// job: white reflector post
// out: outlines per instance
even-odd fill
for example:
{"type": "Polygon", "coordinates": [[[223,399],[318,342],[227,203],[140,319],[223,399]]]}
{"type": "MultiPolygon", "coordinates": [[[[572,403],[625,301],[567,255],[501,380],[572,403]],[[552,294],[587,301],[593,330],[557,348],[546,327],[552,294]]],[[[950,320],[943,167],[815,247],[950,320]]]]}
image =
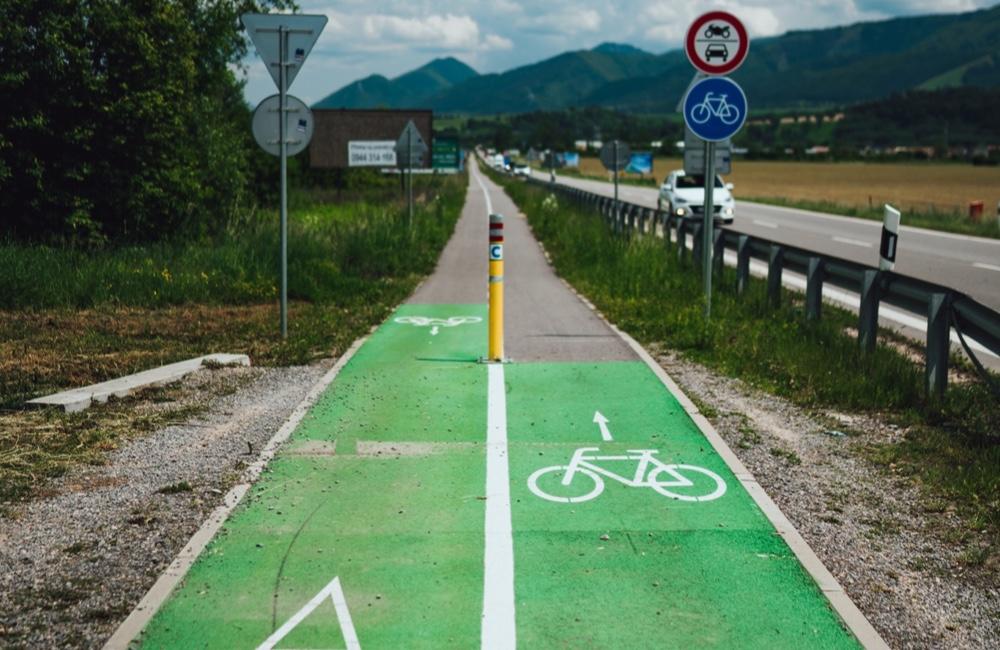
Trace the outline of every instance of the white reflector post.
{"type": "Polygon", "coordinates": [[[898,231],[900,222],[901,212],[897,209],[888,204],[884,204],[884,218],[880,249],[879,269],[885,271],[893,270],[897,249],[898,231]]]}

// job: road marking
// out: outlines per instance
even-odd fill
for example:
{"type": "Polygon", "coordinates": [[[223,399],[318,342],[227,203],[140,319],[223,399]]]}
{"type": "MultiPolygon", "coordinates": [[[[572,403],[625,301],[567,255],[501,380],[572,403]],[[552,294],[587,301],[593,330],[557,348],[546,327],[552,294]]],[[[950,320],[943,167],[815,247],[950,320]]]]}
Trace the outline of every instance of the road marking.
{"type": "Polygon", "coordinates": [[[973,264],[974,267],[982,269],[1000,272],[1000,266],[997,266],[989,264],[977,262],[973,264]]]}
{"type": "Polygon", "coordinates": [[[343,591],[338,577],[335,578],[327,585],[266,640],[258,646],[256,650],[271,650],[300,623],[316,609],[322,602],[328,598],[332,600],[347,650],[361,650],[343,591]]]}
{"type": "Polygon", "coordinates": [[[768,228],[773,229],[777,229],[778,225],[772,222],[754,219],[753,222],[757,225],[768,228]]]}
{"type": "Polygon", "coordinates": [[[593,422],[599,426],[603,441],[612,441],[613,439],[611,434],[607,426],[609,420],[598,411],[595,411],[593,422]]]}
{"type": "Polygon", "coordinates": [[[832,239],[837,242],[860,247],[869,248],[872,246],[872,243],[838,236],[834,236],[832,239]]]}
{"type": "Polygon", "coordinates": [[[487,215],[494,213],[489,193],[478,172],[478,170],[475,171],[474,176],[477,182],[481,188],[483,192],[485,199],[487,211],[487,215]]]}
{"type": "Polygon", "coordinates": [[[436,324],[435,326],[433,326],[430,332],[431,336],[436,336],[439,332],[439,328],[436,324]]]}
{"type": "Polygon", "coordinates": [[[484,590],[481,635],[481,648],[491,650],[512,650],[516,646],[514,584],[514,564],[508,456],[505,376],[502,364],[490,364],[488,369],[487,444],[485,542],[484,565],[484,590]]]}

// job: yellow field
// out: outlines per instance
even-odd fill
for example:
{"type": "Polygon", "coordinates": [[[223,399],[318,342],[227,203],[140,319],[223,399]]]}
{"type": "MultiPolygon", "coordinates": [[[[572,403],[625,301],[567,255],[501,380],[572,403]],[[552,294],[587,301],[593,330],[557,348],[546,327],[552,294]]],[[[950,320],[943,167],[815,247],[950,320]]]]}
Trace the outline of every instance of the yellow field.
{"type": "MultiPolygon", "coordinates": [[[[934,209],[945,212],[967,212],[969,201],[984,201],[984,214],[987,219],[995,219],[1000,193],[1000,167],[978,167],[955,164],[881,164],[854,162],[844,163],[812,163],[757,161],[735,161],[733,165],[733,172],[726,180],[734,183],[736,197],[781,198],[792,200],[824,201],[855,207],[891,203],[905,209],[924,211],[934,209]]],[[[660,182],[670,171],[683,167],[680,159],[654,159],[654,176],[660,182]]],[[[597,158],[581,158],[581,174],[607,178],[608,174],[597,158]]]]}

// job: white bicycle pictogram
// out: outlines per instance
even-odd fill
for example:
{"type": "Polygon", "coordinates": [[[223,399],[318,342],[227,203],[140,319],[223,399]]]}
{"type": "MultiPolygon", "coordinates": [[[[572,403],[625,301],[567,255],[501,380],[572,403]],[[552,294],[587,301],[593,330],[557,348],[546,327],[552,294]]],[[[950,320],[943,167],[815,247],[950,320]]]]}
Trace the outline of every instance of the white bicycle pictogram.
{"type": "Polygon", "coordinates": [[[713,116],[718,117],[723,124],[730,125],[737,123],[740,117],[740,112],[738,107],[728,102],[726,93],[717,95],[711,92],[707,92],[702,102],[692,107],[690,111],[690,118],[697,124],[704,124],[713,116]]]}
{"type": "Polygon", "coordinates": [[[454,327],[466,324],[480,323],[483,318],[472,316],[458,316],[450,317],[446,319],[421,316],[402,316],[395,319],[395,323],[415,325],[419,327],[454,327]]]}
{"type": "Polygon", "coordinates": [[[575,451],[568,465],[544,467],[534,472],[528,479],[528,487],[537,497],[558,503],[579,503],[594,499],[603,492],[605,485],[604,476],[630,487],[647,487],[667,497],[683,501],[696,502],[710,501],[722,497],[727,488],[722,478],[708,469],[686,464],[665,464],[655,457],[659,450],[641,449],[627,450],[625,455],[597,455],[598,447],[582,447],[575,451]],[[636,461],[636,470],[631,478],[619,475],[595,463],[595,461],[636,461]],[[563,473],[558,485],[549,480],[547,487],[550,491],[541,488],[538,481],[547,475],[563,473]],[[553,487],[560,489],[568,495],[552,494],[553,487]]]}

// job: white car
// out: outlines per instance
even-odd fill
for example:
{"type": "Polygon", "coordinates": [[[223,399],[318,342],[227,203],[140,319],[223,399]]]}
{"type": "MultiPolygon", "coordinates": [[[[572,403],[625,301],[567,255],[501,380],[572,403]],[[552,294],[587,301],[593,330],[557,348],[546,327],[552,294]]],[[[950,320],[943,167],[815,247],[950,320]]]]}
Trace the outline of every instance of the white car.
{"type": "MultiPolygon", "coordinates": [[[[686,174],[684,170],[674,170],[665,179],[659,190],[658,207],[661,211],[668,210],[671,214],[681,217],[701,217],[704,213],[705,178],[703,174],[686,174]]],[[[733,222],[735,210],[735,202],[732,192],[734,185],[730,183],[724,183],[717,174],[713,192],[713,203],[715,218],[729,224],[733,222]]]]}
{"type": "Polygon", "coordinates": [[[531,175],[531,171],[530,167],[526,164],[520,163],[516,163],[513,167],[513,175],[527,178],[531,175]]]}

